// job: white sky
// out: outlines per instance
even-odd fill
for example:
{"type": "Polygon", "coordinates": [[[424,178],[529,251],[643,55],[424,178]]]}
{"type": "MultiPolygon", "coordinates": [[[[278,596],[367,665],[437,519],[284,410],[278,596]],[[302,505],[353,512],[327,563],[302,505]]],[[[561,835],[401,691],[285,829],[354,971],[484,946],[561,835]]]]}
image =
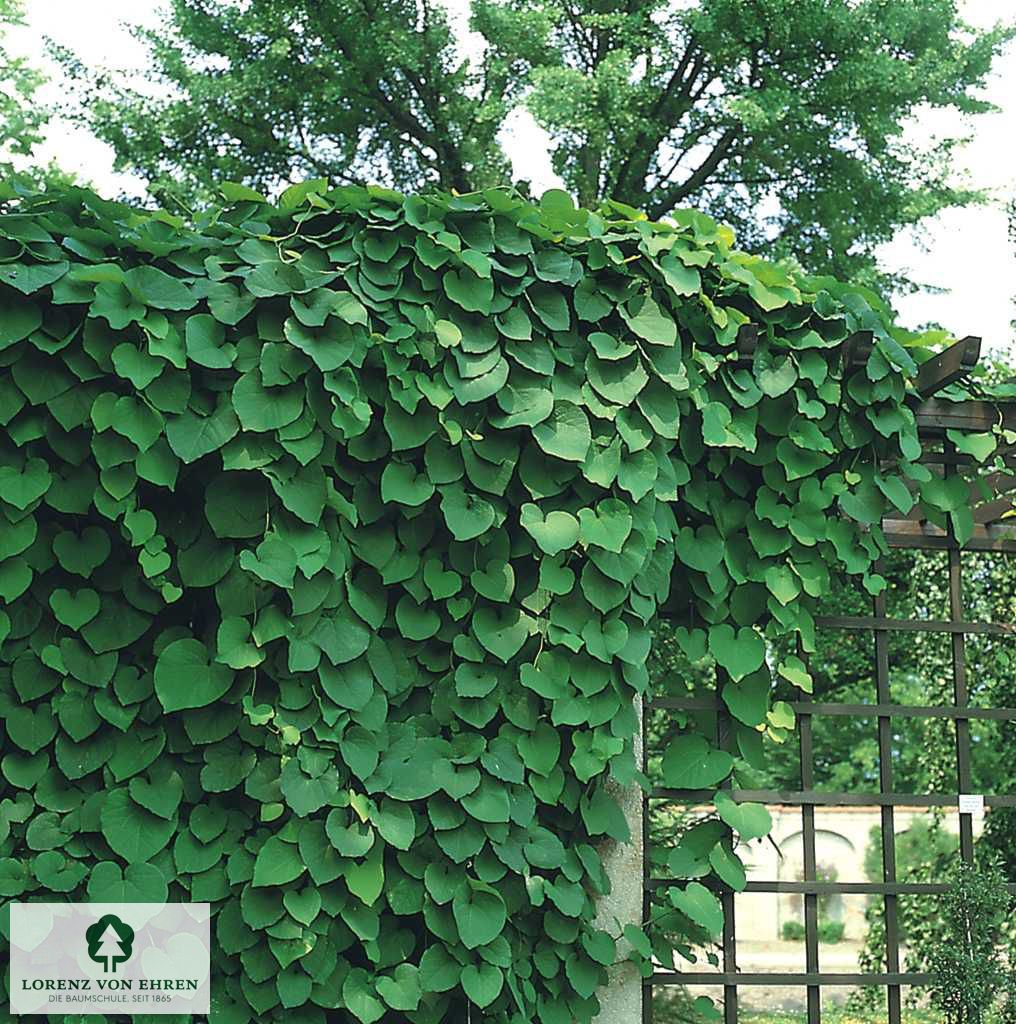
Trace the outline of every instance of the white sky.
{"type": "MultiPolygon", "coordinates": [[[[986,207],[947,212],[927,223],[922,231],[904,231],[879,254],[886,269],[905,271],[923,284],[948,290],[943,294],[921,293],[896,300],[901,323],[910,327],[936,320],[956,335],[979,334],[996,353],[1016,348],[1010,322],[1016,314],[1016,253],[1009,239],[1004,202],[1016,194],[1016,47],[1000,60],[985,96],[1001,108],[999,113],[977,117],[969,128],[957,116],[930,110],[919,115],[912,127],[915,139],[952,133],[971,134],[971,140],[957,156],[956,180],[992,190],[995,200],[986,207]]],[[[28,26],[11,34],[11,45],[55,76],[47,89],[47,98],[57,101],[62,93],[57,73],[44,54],[45,35],[74,51],[87,64],[131,70],[145,67],[145,50],[128,34],[125,24],[156,24],[159,0],[26,0],[28,26]]],[[[112,151],[87,133],[58,121],[51,124],[47,141],[38,155],[82,176],[104,193],[143,194],[143,183],[112,171],[112,151]]],[[[502,137],[518,178],[530,178],[536,193],[561,184],[552,173],[545,136],[526,114],[510,117],[502,137]]],[[[966,20],[982,28],[1016,13],[1014,0],[964,0],[966,20]]],[[[466,0],[447,0],[464,30],[466,0]]]]}

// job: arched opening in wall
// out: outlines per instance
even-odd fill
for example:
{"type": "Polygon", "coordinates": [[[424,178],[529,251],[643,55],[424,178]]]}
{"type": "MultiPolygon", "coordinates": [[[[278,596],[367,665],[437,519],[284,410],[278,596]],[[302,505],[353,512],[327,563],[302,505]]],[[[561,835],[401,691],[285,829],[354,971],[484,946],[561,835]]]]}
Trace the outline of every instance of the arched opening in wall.
{"type": "MultiPolygon", "coordinates": [[[[859,879],[863,870],[863,846],[859,848],[846,836],[837,831],[817,826],[815,832],[816,880],[829,883],[859,879]]],[[[831,892],[817,897],[818,920],[820,933],[852,938],[859,937],[864,928],[863,907],[848,906],[841,892],[831,892]]],[[[776,893],[775,918],[769,930],[774,931],[773,938],[803,939],[805,934],[804,897],[802,893],[776,893]]],[[[777,842],[779,853],[777,878],[781,881],[802,882],[807,880],[805,861],[805,834],[800,829],[777,842]]],[[[877,820],[877,809],[872,809],[877,820]]]]}

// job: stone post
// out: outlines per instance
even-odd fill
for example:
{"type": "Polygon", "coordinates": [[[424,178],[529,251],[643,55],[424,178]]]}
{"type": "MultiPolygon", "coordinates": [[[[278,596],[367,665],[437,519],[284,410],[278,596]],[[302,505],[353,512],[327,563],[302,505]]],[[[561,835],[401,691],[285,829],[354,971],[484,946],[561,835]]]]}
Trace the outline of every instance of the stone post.
{"type": "MultiPolygon", "coordinates": [[[[608,782],[612,794],[622,808],[631,832],[631,842],[626,844],[608,841],[601,849],[605,869],[611,883],[611,893],[600,900],[596,920],[596,925],[616,937],[627,924],[640,925],[643,913],[643,878],[645,854],[643,840],[644,792],[636,783],[624,788],[608,782]]],[[[595,1019],[596,1024],[641,1024],[643,1003],[642,994],[642,979],[635,965],[626,960],[608,969],[609,981],[605,987],[596,992],[602,1010],[595,1019]]],[[[635,701],[638,726],[635,739],[635,760],[640,769],[644,767],[644,754],[642,737],[642,702],[639,696],[635,701]]],[[[626,957],[630,949],[629,944],[622,938],[617,947],[618,959],[626,957]]]]}

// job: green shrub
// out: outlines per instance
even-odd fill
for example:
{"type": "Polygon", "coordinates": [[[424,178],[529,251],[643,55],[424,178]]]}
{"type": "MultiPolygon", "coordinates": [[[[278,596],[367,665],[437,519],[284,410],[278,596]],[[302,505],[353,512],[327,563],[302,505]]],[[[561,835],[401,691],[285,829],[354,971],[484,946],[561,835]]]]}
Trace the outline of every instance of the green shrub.
{"type": "MultiPolygon", "coordinates": [[[[940,900],[943,927],[929,958],[931,1005],[945,1013],[945,1024],[981,1024],[989,1019],[989,1013],[1006,987],[1007,973],[1003,966],[1000,945],[1005,921],[1013,906],[1003,874],[991,864],[973,865],[961,863],[951,871],[949,889],[940,900]]],[[[1006,1015],[1011,1016],[1011,1002],[1007,997],[1006,1015]]]]}
{"type": "Polygon", "coordinates": [[[818,929],[818,935],[820,943],[833,944],[841,942],[843,938],[845,927],[842,921],[827,920],[819,922],[818,929]]]}
{"type": "MultiPolygon", "coordinates": [[[[844,931],[844,926],[843,922],[828,920],[818,922],[817,933],[819,942],[829,944],[839,943],[843,939],[844,931]]],[[[806,929],[803,922],[791,919],[784,922],[781,929],[781,936],[784,941],[804,941],[806,937],[806,929]]]]}

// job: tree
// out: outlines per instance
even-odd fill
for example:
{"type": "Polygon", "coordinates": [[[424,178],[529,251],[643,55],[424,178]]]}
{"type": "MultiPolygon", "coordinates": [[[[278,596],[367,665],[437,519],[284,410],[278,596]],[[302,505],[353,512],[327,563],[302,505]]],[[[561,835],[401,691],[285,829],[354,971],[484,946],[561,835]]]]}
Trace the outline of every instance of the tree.
{"type": "Polygon", "coordinates": [[[44,76],[23,58],[12,56],[5,44],[8,27],[22,24],[23,6],[21,0],[0,0],[0,176],[7,178],[13,173],[16,159],[30,156],[34,148],[42,139],[42,130],[48,119],[49,113],[38,101],[37,93],[44,81],[44,76]]]}
{"type": "Polygon", "coordinates": [[[971,202],[976,196],[947,182],[949,158],[957,139],[917,146],[904,138],[906,119],[924,104],[975,113],[989,109],[975,94],[1012,30],[971,31],[957,17],[957,0],[545,0],[472,0],[472,28],[483,44],[471,60],[460,51],[445,8],[423,0],[171,0],[162,26],[139,33],[151,54],[150,82],[142,91],[108,71],[95,73],[63,54],[64,63],[87,93],[85,120],[116,151],[119,168],[146,176],[155,195],[203,196],[214,179],[232,179],[267,189],[311,175],[339,182],[372,181],[410,190],[435,184],[463,191],[508,181],[508,165],[497,138],[506,114],[524,104],[551,135],[555,167],[584,204],[614,197],[659,217],[682,205],[694,205],[735,226],[745,244],[796,257],[813,270],[863,278],[879,243],[946,206],[971,202]]]}
{"type": "Polygon", "coordinates": [[[119,937],[111,923],[101,937],[94,956],[106,961],[105,971],[115,971],[115,961],[125,958],[126,954],[121,945],[119,937]]]}
{"type": "Polygon", "coordinates": [[[989,1013],[1005,983],[1006,975],[1000,948],[1005,922],[1012,908],[1012,900],[1006,888],[1005,878],[993,864],[961,865],[954,872],[949,889],[941,900],[941,911],[945,928],[929,958],[931,978],[930,1005],[945,1013],[946,1024],[980,1024],[989,1019],[989,1013]]]}
{"type": "MultiPolygon", "coordinates": [[[[972,201],[974,195],[948,184],[949,157],[956,139],[922,147],[908,143],[903,134],[907,119],[919,106],[952,107],[971,114],[990,108],[973,95],[1012,29],[975,34],[958,19],[956,0],[671,0],[634,0],[626,6],[594,0],[547,0],[552,60],[531,62],[529,108],[555,139],[554,165],[585,202],[600,194],[635,204],[658,218],[678,205],[693,204],[737,228],[742,243],[796,257],[812,270],[856,278],[871,263],[873,250],[904,224],[915,223],[945,206],[972,201]]],[[[481,19],[497,27],[533,0],[483,0],[481,19]]]]}
{"type": "Polygon", "coordinates": [[[95,92],[86,116],[96,134],[115,148],[118,168],[144,175],[156,197],[211,198],[210,183],[227,179],[270,190],[285,181],[324,176],[335,184],[377,182],[415,191],[430,185],[462,191],[507,180],[508,166],[495,138],[519,86],[504,61],[471,63],[458,53],[446,10],[425,0],[260,0],[242,5],[226,0],[171,0],[164,26],[135,32],[151,50],[150,90],[138,91],[109,71],[94,75],[64,51],[60,56],[71,76],[95,92]]]}

